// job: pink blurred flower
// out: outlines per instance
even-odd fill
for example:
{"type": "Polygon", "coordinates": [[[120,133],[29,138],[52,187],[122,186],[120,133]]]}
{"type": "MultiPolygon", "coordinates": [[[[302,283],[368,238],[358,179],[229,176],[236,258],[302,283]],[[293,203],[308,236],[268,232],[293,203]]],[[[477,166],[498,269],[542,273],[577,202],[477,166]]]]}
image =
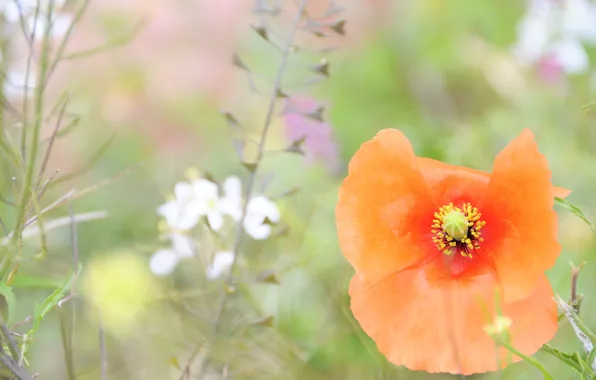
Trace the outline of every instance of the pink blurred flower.
{"type": "Polygon", "coordinates": [[[555,55],[547,55],[539,61],[537,66],[538,74],[545,82],[552,83],[556,82],[564,75],[564,71],[562,66],[555,55]]]}
{"type": "Polygon", "coordinates": [[[337,171],[339,167],[338,148],[334,139],[332,126],[326,122],[317,120],[316,116],[321,106],[317,101],[309,97],[304,96],[289,98],[286,104],[284,115],[287,138],[293,143],[303,139],[301,147],[305,154],[305,164],[312,164],[319,162],[325,165],[329,170],[333,172],[337,171]]]}

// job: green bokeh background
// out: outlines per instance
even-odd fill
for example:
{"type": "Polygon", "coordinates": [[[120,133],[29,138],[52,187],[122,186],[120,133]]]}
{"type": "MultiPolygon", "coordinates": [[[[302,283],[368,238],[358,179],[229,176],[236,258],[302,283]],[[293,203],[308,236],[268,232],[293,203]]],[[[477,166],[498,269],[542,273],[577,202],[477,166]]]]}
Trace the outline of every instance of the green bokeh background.
{"type": "MultiPolygon", "coordinates": [[[[273,175],[265,194],[271,197],[298,186],[296,195],[279,200],[283,225],[289,232],[265,242],[247,242],[242,249],[241,282],[221,323],[210,364],[221,373],[225,367],[233,379],[447,379],[459,377],[410,372],[387,363],[350,314],[347,286],[353,272],[340,253],[333,219],[338,187],[346,173],[347,162],[361,144],[383,128],[399,128],[408,136],[418,155],[488,171],[496,154],[525,128],[533,130],[542,152],[548,158],[555,184],[573,190],[568,200],[580,206],[589,218],[596,219],[593,194],[596,187],[594,114],[585,108],[596,96],[590,73],[563,78],[557,83],[545,83],[534,70],[517,67],[508,52],[515,39],[515,26],[525,10],[521,1],[414,1],[394,6],[388,21],[366,35],[365,42],[326,55],[330,62],[331,77],[307,92],[328,104],[325,119],[332,124],[343,164],[341,173],[331,173],[321,164],[305,169],[300,156],[274,153],[266,155],[260,179],[273,175]],[[280,284],[260,284],[251,279],[263,270],[273,270],[280,284]],[[274,316],[272,326],[246,325],[266,316],[274,316]]],[[[51,192],[47,199],[55,198],[73,186],[79,188],[92,185],[142,161],[129,175],[72,203],[76,212],[107,210],[110,218],[78,225],[78,249],[84,264],[130,254],[146,265],[150,256],[160,245],[156,210],[190,166],[210,173],[220,181],[233,173],[248,178],[231,144],[233,134],[220,115],[221,104],[200,94],[145,104],[153,115],[162,115],[193,145],[165,151],[142,131],[143,117],[133,129],[127,120],[121,125],[106,125],[101,103],[88,84],[72,83],[72,111],[81,114],[82,124],[61,146],[84,161],[115,129],[119,131],[112,145],[90,172],[51,192]]],[[[207,283],[198,264],[181,265],[172,277],[153,280],[158,288],[145,302],[146,311],[138,316],[124,334],[106,327],[110,379],[176,379],[195,343],[206,338],[222,284],[207,283]]],[[[555,267],[547,272],[556,292],[568,299],[571,280],[570,262],[587,261],[578,286],[585,295],[581,311],[587,324],[595,330],[596,301],[591,291],[596,284],[593,260],[594,242],[589,227],[567,211],[559,210],[563,251],[555,267]]],[[[71,303],[76,307],[74,362],[81,379],[99,379],[97,323],[83,293],[71,303]]],[[[45,378],[65,378],[60,331],[60,309],[45,319],[34,343],[32,365],[45,378]]],[[[68,229],[53,230],[47,237],[50,249],[44,262],[26,262],[20,270],[23,276],[61,280],[68,269],[72,247],[68,229]]],[[[243,36],[241,49],[248,60],[273,71],[277,61],[267,58],[277,53],[255,36],[243,36]]],[[[119,74],[112,77],[134,97],[144,92],[144,66],[110,69],[119,74]]],[[[29,286],[16,289],[21,320],[31,313],[34,302],[39,302],[51,290],[29,286]]],[[[467,377],[472,379],[538,379],[539,372],[522,362],[501,373],[467,377]]],[[[569,325],[564,322],[552,345],[565,350],[582,350],[569,325]]],[[[244,127],[257,133],[262,123],[262,103],[252,110],[240,101],[244,127]]],[[[569,378],[575,374],[553,358],[540,353],[536,356],[558,378],[569,378]]],[[[275,121],[270,144],[283,147],[282,121],[275,121]]],[[[201,245],[217,244],[198,234],[201,245]]],[[[63,207],[52,216],[68,215],[68,209],[63,207]]],[[[587,49],[594,65],[595,51],[587,49]]]]}

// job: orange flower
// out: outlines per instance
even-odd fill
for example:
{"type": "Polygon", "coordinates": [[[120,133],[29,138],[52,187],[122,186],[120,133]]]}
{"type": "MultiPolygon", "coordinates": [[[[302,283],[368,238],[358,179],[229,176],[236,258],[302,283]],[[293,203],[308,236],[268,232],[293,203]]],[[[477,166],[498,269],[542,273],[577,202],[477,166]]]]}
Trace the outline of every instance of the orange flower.
{"type": "Polygon", "coordinates": [[[565,197],[570,191],[552,187],[547,161],[538,151],[532,132],[526,130],[498,154],[491,174],[415,156],[409,140],[399,131],[388,129],[379,132],[374,139],[363,144],[350,162],[348,175],[340,188],[336,216],[341,251],[356,271],[349,288],[353,314],[367,334],[376,342],[379,349],[391,362],[416,370],[470,374],[496,370],[504,366],[507,355],[503,348],[498,349],[483,328],[496,318],[495,291],[500,293],[502,313],[512,321],[509,331],[513,346],[526,355],[534,354],[557,331],[557,310],[550,285],[544,272],[554,264],[560,252],[557,236],[557,217],[553,209],[554,196],[565,197]]]}

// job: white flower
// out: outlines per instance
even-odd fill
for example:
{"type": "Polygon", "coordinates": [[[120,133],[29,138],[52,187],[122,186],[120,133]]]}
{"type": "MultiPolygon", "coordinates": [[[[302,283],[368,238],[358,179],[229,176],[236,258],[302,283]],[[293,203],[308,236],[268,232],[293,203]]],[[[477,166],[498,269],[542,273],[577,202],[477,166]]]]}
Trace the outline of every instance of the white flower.
{"type": "Polygon", "coordinates": [[[571,40],[557,42],[552,46],[551,50],[556,58],[558,63],[563,70],[569,74],[576,74],[584,72],[589,68],[589,59],[585,50],[579,41],[569,39],[571,40]]]}
{"type": "Polygon", "coordinates": [[[224,196],[220,200],[220,209],[223,213],[231,216],[235,222],[241,220],[242,210],[242,187],[240,178],[236,176],[229,176],[224,182],[223,186],[224,192],[224,196]]]}
{"type": "Polygon", "coordinates": [[[223,225],[223,216],[220,207],[220,202],[217,184],[206,179],[199,179],[193,182],[192,187],[193,193],[196,198],[200,215],[206,215],[209,224],[212,229],[216,231],[220,230],[223,225]]]}
{"type": "Polygon", "coordinates": [[[221,276],[229,271],[234,260],[234,252],[226,251],[215,253],[212,263],[207,268],[206,272],[207,278],[212,280],[221,276]]]}
{"type": "MultiPolygon", "coordinates": [[[[73,19],[73,16],[68,14],[54,14],[52,20],[49,37],[55,39],[62,38],[68,30],[73,19]]],[[[33,38],[37,40],[41,40],[44,38],[45,30],[47,26],[47,17],[40,15],[37,18],[32,15],[27,19],[28,33],[33,33],[33,38]]]]}
{"type": "Polygon", "coordinates": [[[567,74],[576,74],[585,72],[589,67],[588,56],[582,43],[596,44],[596,4],[587,0],[564,0],[559,4],[551,0],[531,0],[527,12],[518,25],[518,40],[513,49],[513,53],[522,64],[533,64],[547,57],[552,57],[567,74]]]}
{"type": "Polygon", "coordinates": [[[518,36],[518,40],[513,49],[514,55],[523,63],[531,64],[540,59],[549,43],[554,22],[553,18],[555,9],[555,5],[550,1],[539,0],[535,0],[530,2],[529,8],[517,27],[518,36]]]}
{"type": "Polygon", "coordinates": [[[596,6],[588,0],[566,0],[563,5],[562,26],[562,32],[563,38],[569,38],[587,41],[585,42],[596,43],[596,6]]]}
{"type": "Polygon", "coordinates": [[[4,95],[9,98],[16,98],[24,96],[22,95],[30,96],[36,84],[36,75],[34,71],[30,69],[28,76],[25,67],[18,69],[11,69],[7,71],[4,79],[3,92],[4,95]]]}
{"type": "Polygon", "coordinates": [[[165,217],[167,224],[174,230],[182,231],[191,229],[197,224],[201,215],[200,205],[195,198],[192,186],[188,183],[180,182],[175,185],[174,193],[176,198],[157,208],[158,215],[165,217]]]}
{"type": "Polygon", "coordinates": [[[174,233],[168,236],[171,239],[172,247],[168,249],[161,249],[154,253],[150,260],[150,269],[156,276],[165,276],[172,273],[179,261],[193,256],[194,251],[192,239],[188,236],[176,233],[174,233]]]}
{"type": "Polygon", "coordinates": [[[229,215],[236,221],[240,220],[242,211],[242,205],[241,182],[239,178],[235,176],[230,176],[224,181],[223,188],[223,196],[220,197],[219,190],[217,184],[205,179],[200,179],[193,182],[193,191],[199,205],[199,211],[201,215],[206,215],[210,226],[213,230],[218,231],[223,227],[224,219],[224,215],[229,215]]]}
{"type": "Polygon", "coordinates": [[[149,263],[150,269],[155,275],[160,276],[165,276],[171,274],[175,268],[180,258],[176,254],[173,250],[166,249],[156,251],[151,258],[149,263]]]}
{"type": "Polygon", "coordinates": [[[268,238],[271,233],[271,226],[267,223],[265,223],[266,219],[272,222],[277,223],[280,219],[279,211],[275,203],[262,196],[258,196],[251,198],[247,206],[247,211],[243,225],[246,232],[256,240],[263,240],[268,238]]]}
{"type": "Polygon", "coordinates": [[[188,236],[176,233],[174,233],[168,236],[171,240],[172,246],[173,251],[177,254],[177,256],[181,258],[185,258],[192,257],[194,253],[194,245],[192,239],[188,236]]]}
{"type": "MultiPolygon", "coordinates": [[[[0,9],[2,12],[7,23],[19,23],[22,14],[26,19],[28,16],[34,14],[36,10],[38,0],[0,0],[0,9]]],[[[43,0],[39,1],[40,9],[39,15],[45,15],[50,4],[49,0],[43,0]]],[[[63,7],[65,3],[65,0],[53,0],[53,11],[57,11],[63,7]]]]}

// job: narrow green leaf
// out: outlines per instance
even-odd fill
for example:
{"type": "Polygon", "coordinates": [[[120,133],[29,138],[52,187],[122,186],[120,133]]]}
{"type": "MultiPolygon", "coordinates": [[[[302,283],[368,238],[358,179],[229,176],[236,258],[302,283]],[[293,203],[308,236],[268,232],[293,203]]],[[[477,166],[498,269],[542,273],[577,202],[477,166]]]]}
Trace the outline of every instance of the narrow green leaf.
{"type": "Polygon", "coordinates": [[[40,320],[64,298],[66,294],[71,288],[74,281],[78,276],[82,270],[82,266],[80,263],[78,267],[69,274],[63,283],[60,288],[57,289],[40,304],[37,305],[35,311],[34,318],[40,320]]]}
{"type": "Polygon", "coordinates": [[[542,346],[542,351],[548,353],[553,356],[557,358],[567,365],[572,368],[577,372],[581,374],[583,370],[583,366],[577,361],[577,356],[565,353],[554,348],[547,344],[542,346]]]}
{"type": "Polygon", "coordinates": [[[555,380],[554,376],[548,372],[548,371],[539,361],[532,357],[523,354],[513,347],[507,342],[503,340],[497,340],[497,342],[508,350],[512,353],[520,357],[520,358],[533,366],[541,372],[544,379],[547,380],[555,380]]]}
{"type": "Polygon", "coordinates": [[[16,276],[12,284],[13,288],[36,288],[55,289],[61,285],[61,281],[56,279],[51,278],[47,278],[36,276],[29,276],[21,274],[16,276]]]}
{"type": "Polygon", "coordinates": [[[14,322],[15,318],[16,306],[16,299],[13,292],[11,287],[6,284],[7,283],[0,282],[0,294],[3,295],[6,301],[8,309],[8,317],[6,322],[7,326],[11,326],[14,322]]]}
{"type": "Polygon", "coordinates": [[[555,197],[555,202],[560,206],[570,211],[577,216],[583,220],[592,230],[596,232],[596,225],[590,221],[587,217],[578,206],[575,205],[568,201],[558,197],[555,197]]]}

